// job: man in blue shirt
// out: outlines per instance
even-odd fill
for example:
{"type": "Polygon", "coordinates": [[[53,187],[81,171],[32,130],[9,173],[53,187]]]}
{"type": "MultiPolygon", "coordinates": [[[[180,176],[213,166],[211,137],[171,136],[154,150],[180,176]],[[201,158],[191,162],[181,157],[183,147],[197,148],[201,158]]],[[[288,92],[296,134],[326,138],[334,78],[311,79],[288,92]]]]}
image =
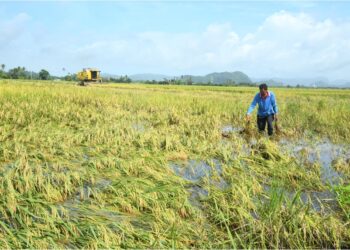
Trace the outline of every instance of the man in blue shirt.
{"type": "Polygon", "coordinates": [[[249,121],[251,117],[251,114],[257,103],[258,105],[257,123],[259,131],[261,132],[265,131],[266,123],[268,124],[268,135],[272,135],[273,133],[273,120],[277,121],[277,117],[278,109],[274,93],[270,91],[268,91],[268,86],[265,84],[261,84],[259,87],[260,92],[256,94],[247,112],[247,120],[249,121]]]}

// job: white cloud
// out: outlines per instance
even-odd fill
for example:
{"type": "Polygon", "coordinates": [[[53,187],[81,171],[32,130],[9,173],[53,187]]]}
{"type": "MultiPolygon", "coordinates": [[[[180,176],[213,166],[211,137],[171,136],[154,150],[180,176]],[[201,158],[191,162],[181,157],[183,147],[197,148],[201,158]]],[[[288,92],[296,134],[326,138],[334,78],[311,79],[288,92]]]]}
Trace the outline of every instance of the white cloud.
{"type": "Polygon", "coordinates": [[[25,13],[20,13],[17,15],[10,20],[2,21],[0,19],[0,47],[4,47],[19,38],[25,31],[26,25],[30,19],[29,15],[25,13]]]}
{"type": "MultiPolygon", "coordinates": [[[[120,35],[101,38],[77,39],[52,39],[32,39],[34,49],[25,52],[20,61],[28,66],[35,63],[28,58],[35,58],[36,63],[46,63],[36,67],[52,70],[60,69],[64,66],[72,71],[88,66],[96,66],[107,72],[120,74],[141,73],[146,72],[176,74],[198,74],[209,73],[213,71],[227,71],[242,70],[252,77],[257,76],[271,77],[275,76],[284,77],[302,77],[325,76],[331,78],[349,78],[350,64],[350,23],[346,22],[341,23],[330,19],[322,20],[317,20],[305,13],[292,13],[281,11],[270,16],[253,32],[239,36],[229,23],[212,24],[200,33],[186,33],[144,32],[127,36],[120,35]]],[[[20,35],[29,19],[26,14],[20,14],[7,22],[0,23],[0,36],[0,43],[18,41],[27,42],[31,39],[21,40],[20,35]]],[[[18,47],[15,51],[6,51],[8,57],[25,50],[18,47]]],[[[0,48],[0,53],[5,50],[0,48]]]]}
{"type": "Polygon", "coordinates": [[[332,77],[347,77],[346,70],[335,70],[334,66],[340,63],[347,61],[350,55],[349,47],[350,43],[349,23],[335,23],[328,19],[323,21],[316,21],[309,16],[303,13],[295,15],[282,11],[271,16],[264,22],[255,35],[255,45],[264,39],[271,42],[274,46],[269,48],[265,47],[263,56],[270,57],[269,63],[274,64],[276,68],[276,73],[292,75],[305,75],[309,76],[322,74],[332,77]]]}
{"type": "Polygon", "coordinates": [[[118,39],[105,42],[101,47],[99,53],[103,54],[106,48],[110,48],[111,57],[128,63],[131,69],[136,64],[138,68],[134,71],[142,71],[142,65],[155,72],[191,73],[195,72],[202,73],[214,71],[233,70],[242,70],[251,75],[270,76],[308,76],[323,75],[331,77],[347,77],[348,63],[350,56],[350,34],[349,23],[335,23],[331,20],[316,21],[306,13],[294,14],[283,11],[269,16],[255,32],[239,37],[228,23],[210,25],[201,33],[174,34],[149,32],[142,33],[129,40],[118,39]],[[337,65],[341,65],[338,70],[337,65]]]}

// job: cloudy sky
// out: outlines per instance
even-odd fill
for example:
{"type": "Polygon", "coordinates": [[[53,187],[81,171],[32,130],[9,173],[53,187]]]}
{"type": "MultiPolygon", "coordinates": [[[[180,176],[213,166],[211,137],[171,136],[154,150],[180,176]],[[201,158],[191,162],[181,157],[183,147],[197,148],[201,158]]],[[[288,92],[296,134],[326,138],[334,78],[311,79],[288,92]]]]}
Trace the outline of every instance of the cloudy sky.
{"type": "Polygon", "coordinates": [[[51,74],[62,75],[68,72],[75,72],[84,67],[99,67],[103,72],[116,74],[155,73],[172,75],[191,74],[205,74],[213,72],[232,71],[240,70],[252,77],[278,77],[293,78],[326,77],[331,80],[342,79],[350,80],[350,2],[345,1],[175,1],[156,1],[0,1],[0,63],[4,63],[7,67],[24,66],[30,70],[38,71],[43,68],[49,70],[51,74]]]}

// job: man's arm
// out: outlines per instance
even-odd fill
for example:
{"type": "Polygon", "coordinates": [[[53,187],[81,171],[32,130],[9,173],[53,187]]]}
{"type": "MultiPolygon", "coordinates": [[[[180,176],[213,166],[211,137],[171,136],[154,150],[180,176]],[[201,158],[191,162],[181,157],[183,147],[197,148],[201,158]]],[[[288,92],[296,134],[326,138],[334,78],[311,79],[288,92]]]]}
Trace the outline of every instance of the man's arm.
{"type": "Polygon", "coordinates": [[[271,98],[271,103],[274,111],[275,119],[277,120],[278,107],[277,104],[275,96],[276,95],[272,95],[271,98]]]}
{"type": "Polygon", "coordinates": [[[278,108],[275,96],[276,95],[272,95],[271,102],[274,112],[276,115],[278,112],[278,108]]]}
{"type": "Polygon", "coordinates": [[[246,114],[248,119],[250,119],[250,115],[251,113],[254,109],[258,101],[258,95],[256,95],[253,100],[249,108],[248,109],[247,114],[246,114]]]}

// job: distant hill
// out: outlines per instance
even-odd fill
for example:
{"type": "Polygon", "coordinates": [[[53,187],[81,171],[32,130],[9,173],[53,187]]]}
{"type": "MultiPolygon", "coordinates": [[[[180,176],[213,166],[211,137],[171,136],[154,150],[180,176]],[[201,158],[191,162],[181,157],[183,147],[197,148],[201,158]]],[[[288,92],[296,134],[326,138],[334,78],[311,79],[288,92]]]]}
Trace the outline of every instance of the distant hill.
{"type": "MultiPolygon", "coordinates": [[[[186,75],[178,76],[173,76],[158,74],[153,74],[149,73],[145,74],[135,74],[128,76],[134,81],[159,81],[175,79],[185,82],[200,83],[223,84],[233,84],[248,83],[252,83],[251,79],[244,73],[239,71],[229,72],[214,73],[208,74],[204,76],[186,75]]],[[[115,75],[105,74],[107,76],[111,77],[111,76],[115,77],[115,75]]]]}
{"type": "MultiPolygon", "coordinates": [[[[172,76],[168,75],[147,73],[143,74],[135,74],[127,76],[135,82],[142,81],[156,81],[173,80],[180,81],[184,83],[192,82],[194,84],[204,83],[205,84],[209,83],[212,84],[228,85],[239,84],[257,84],[265,83],[269,86],[275,86],[273,87],[282,86],[297,86],[297,85],[309,87],[331,87],[350,88],[350,81],[341,79],[332,81],[329,80],[325,77],[303,78],[279,78],[275,77],[271,78],[251,78],[243,72],[239,71],[232,72],[216,72],[212,73],[202,76],[194,75],[190,75],[172,76]]],[[[122,75],[111,74],[105,73],[101,75],[106,78],[118,78],[122,75]]]]}
{"type": "Polygon", "coordinates": [[[108,78],[116,78],[120,76],[114,74],[104,73],[101,72],[101,77],[108,78]]]}
{"type": "Polygon", "coordinates": [[[329,80],[325,77],[316,77],[312,78],[260,78],[253,78],[252,80],[258,84],[262,83],[266,83],[269,86],[297,86],[297,85],[309,87],[317,87],[321,88],[332,87],[349,88],[350,86],[350,82],[346,80],[337,80],[331,81],[329,80]]]}
{"type": "Polygon", "coordinates": [[[275,79],[253,79],[254,82],[258,85],[262,84],[263,83],[267,84],[269,86],[285,86],[286,84],[282,81],[275,79]]]}
{"type": "Polygon", "coordinates": [[[145,74],[138,74],[130,75],[129,77],[134,81],[153,81],[151,80],[157,81],[161,81],[165,79],[169,79],[174,78],[174,76],[170,76],[159,74],[152,74],[149,73],[145,74]]]}
{"type": "Polygon", "coordinates": [[[191,81],[194,83],[201,83],[222,84],[234,84],[247,83],[251,84],[252,82],[250,78],[245,74],[244,73],[239,71],[234,71],[236,72],[228,72],[214,73],[208,74],[204,76],[200,76],[184,75],[179,78],[183,81],[191,81]]]}

